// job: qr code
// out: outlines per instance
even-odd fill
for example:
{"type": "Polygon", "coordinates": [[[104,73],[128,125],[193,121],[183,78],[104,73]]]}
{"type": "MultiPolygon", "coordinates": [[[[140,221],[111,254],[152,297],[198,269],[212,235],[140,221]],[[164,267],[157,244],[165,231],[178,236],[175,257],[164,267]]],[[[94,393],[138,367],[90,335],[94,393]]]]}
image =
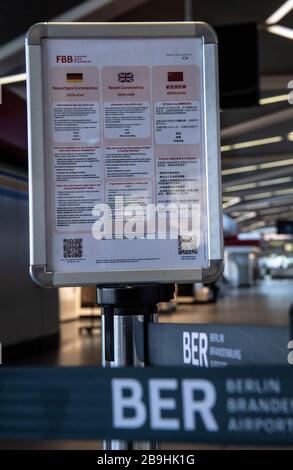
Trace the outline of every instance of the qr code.
{"type": "Polygon", "coordinates": [[[63,252],[64,258],[82,258],[83,254],[83,239],[79,238],[77,239],[63,239],[63,252]]]}
{"type": "Polygon", "coordinates": [[[179,255],[192,254],[197,254],[197,241],[196,236],[180,236],[179,234],[178,239],[178,253],[179,255]]]}

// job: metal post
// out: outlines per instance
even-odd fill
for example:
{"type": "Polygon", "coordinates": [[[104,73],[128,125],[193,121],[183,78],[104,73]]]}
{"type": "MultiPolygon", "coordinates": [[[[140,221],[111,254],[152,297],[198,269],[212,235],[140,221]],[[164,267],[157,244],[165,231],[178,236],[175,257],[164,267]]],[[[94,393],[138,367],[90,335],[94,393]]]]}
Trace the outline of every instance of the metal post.
{"type": "Polygon", "coordinates": [[[193,21],[193,0],[185,0],[184,8],[185,14],[185,21],[193,21]]]}
{"type": "MultiPolygon", "coordinates": [[[[102,306],[102,363],[104,367],[143,367],[148,365],[147,336],[148,332],[147,325],[151,322],[156,322],[158,318],[157,309],[157,304],[164,301],[168,301],[173,297],[175,285],[168,285],[150,284],[146,285],[102,286],[97,288],[97,302],[102,306]],[[139,321],[143,332],[141,345],[136,344],[135,332],[139,321]],[[138,347],[142,349],[142,354],[138,355],[138,347]]],[[[156,444],[149,442],[134,442],[115,440],[105,440],[103,446],[105,450],[152,450],[156,449],[156,444]]]]}
{"type": "Polygon", "coordinates": [[[293,340],[293,305],[292,303],[289,309],[289,326],[290,336],[290,340],[293,340]]]}

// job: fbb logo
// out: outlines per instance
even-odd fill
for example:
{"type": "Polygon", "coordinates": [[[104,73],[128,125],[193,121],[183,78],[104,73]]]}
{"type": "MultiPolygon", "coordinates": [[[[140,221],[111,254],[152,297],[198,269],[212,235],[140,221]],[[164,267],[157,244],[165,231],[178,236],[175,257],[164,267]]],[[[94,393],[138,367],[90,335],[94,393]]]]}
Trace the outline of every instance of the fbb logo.
{"type": "Polygon", "coordinates": [[[57,57],[56,55],[56,59],[57,63],[61,62],[62,63],[72,63],[73,61],[73,56],[69,55],[71,56],[62,55],[58,55],[57,57]]]}

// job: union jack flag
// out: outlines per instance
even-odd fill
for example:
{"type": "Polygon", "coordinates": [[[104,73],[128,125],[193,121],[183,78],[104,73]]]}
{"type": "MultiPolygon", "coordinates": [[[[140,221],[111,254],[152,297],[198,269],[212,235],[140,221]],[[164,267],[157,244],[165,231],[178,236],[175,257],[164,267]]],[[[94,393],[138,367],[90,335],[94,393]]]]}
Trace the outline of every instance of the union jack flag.
{"type": "Polygon", "coordinates": [[[122,72],[118,73],[118,81],[122,83],[129,83],[134,81],[134,74],[131,72],[122,72]]]}

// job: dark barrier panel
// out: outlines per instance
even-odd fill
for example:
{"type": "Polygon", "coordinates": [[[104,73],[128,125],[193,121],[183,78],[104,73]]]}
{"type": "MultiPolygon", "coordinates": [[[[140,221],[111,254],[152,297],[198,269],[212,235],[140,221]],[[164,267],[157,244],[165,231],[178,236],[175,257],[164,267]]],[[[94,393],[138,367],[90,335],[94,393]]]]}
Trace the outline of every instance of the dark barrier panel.
{"type": "MultiPolygon", "coordinates": [[[[257,365],[286,365],[288,361],[288,345],[290,333],[288,328],[282,327],[235,325],[209,324],[148,324],[148,361],[151,366],[186,366],[215,367],[257,365]]],[[[141,323],[137,322],[136,329],[136,342],[139,355],[143,358],[143,340],[141,323]]]]}
{"type": "Polygon", "coordinates": [[[216,369],[168,368],[103,369],[95,367],[87,368],[9,368],[2,366],[0,370],[0,437],[26,439],[98,439],[102,438],[136,440],[164,440],[224,443],[265,444],[292,444],[293,434],[293,369],[289,366],[216,369]]]}

